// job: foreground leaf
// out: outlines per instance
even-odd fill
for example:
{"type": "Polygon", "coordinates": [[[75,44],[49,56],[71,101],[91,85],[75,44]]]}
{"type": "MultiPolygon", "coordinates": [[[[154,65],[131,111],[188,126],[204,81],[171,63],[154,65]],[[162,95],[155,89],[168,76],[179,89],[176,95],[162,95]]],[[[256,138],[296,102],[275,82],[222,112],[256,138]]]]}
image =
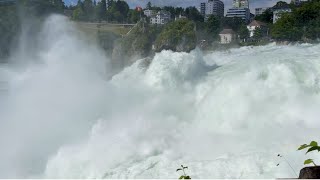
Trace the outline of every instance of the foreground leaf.
{"type": "Polygon", "coordinates": [[[312,141],[310,144],[310,146],[318,146],[318,143],[316,141],[312,141]]]}
{"type": "Polygon", "coordinates": [[[306,154],[313,151],[318,150],[318,147],[316,146],[309,148],[307,152],[306,153],[306,154]]]}
{"type": "Polygon", "coordinates": [[[308,159],[304,161],[304,165],[305,165],[309,164],[314,163],[312,159],[308,159]]]}
{"type": "Polygon", "coordinates": [[[300,150],[305,149],[306,148],[310,146],[311,145],[304,144],[302,145],[297,149],[300,150]]]}

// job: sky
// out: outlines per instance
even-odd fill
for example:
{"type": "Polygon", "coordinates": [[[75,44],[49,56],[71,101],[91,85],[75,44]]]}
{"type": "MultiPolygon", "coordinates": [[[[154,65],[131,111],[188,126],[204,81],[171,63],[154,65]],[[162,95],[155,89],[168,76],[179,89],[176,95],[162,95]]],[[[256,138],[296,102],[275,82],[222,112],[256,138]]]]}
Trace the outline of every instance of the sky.
{"type": "MultiPolygon", "coordinates": [[[[208,0],[126,0],[132,9],[133,8],[137,6],[145,7],[148,1],[155,5],[162,6],[168,5],[169,6],[179,6],[183,7],[194,6],[198,7],[199,6],[201,2],[205,2],[208,0]]],[[[276,4],[277,1],[281,1],[279,0],[249,0],[251,10],[254,14],[254,8],[259,7],[270,7],[276,4]]],[[[221,0],[224,2],[226,10],[232,6],[232,0],[221,0]]],[[[75,5],[77,2],[77,0],[64,0],[67,5],[74,3],[75,5]]],[[[291,1],[289,0],[283,0],[289,2],[291,1]]]]}

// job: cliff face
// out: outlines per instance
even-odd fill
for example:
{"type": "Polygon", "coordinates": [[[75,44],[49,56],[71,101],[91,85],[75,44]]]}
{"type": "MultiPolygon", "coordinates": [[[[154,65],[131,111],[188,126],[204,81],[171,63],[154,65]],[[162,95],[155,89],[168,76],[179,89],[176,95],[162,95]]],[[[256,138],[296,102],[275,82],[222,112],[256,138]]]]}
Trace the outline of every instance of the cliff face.
{"type": "Polygon", "coordinates": [[[112,62],[113,69],[117,69],[114,71],[119,71],[135,62],[136,60],[147,57],[155,52],[160,52],[163,50],[171,50],[177,52],[189,52],[196,48],[196,42],[195,24],[191,21],[185,19],[181,19],[170,23],[164,26],[159,26],[149,25],[146,23],[140,22],[133,28],[129,34],[115,41],[114,47],[112,53],[112,62]],[[151,48],[154,44],[154,49],[151,48]]]}
{"type": "Polygon", "coordinates": [[[160,52],[163,50],[170,50],[178,52],[189,52],[194,49],[195,49],[197,41],[196,39],[195,24],[191,21],[184,19],[180,19],[167,25],[157,38],[155,42],[155,50],[156,52],[160,52]]]}
{"type": "Polygon", "coordinates": [[[119,39],[115,42],[114,47],[112,53],[112,63],[113,67],[120,70],[127,66],[131,65],[133,63],[137,60],[141,58],[148,57],[151,52],[152,42],[153,42],[155,38],[155,33],[156,35],[154,28],[148,26],[146,23],[140,22],[135,26],[129,34],[119,39]]]}

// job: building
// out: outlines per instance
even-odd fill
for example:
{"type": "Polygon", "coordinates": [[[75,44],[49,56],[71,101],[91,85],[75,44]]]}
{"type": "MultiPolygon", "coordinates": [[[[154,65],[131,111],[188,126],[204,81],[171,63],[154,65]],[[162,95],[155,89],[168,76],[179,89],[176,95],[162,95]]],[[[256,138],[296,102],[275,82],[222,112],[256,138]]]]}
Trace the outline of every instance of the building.
{"type": "Polygon", "coordinates": [[[236,40],[236,33],[231,29],[224,29],[219,33],[220,39],[220,43],[223,44],[228,44],[236,40]]]}
{"type": "Polygon", "coordinates": [[[267,9],[268,8],[255,8],[255,14],[256,16],[259,15],[263,14],[267,9]]]}
{"type": "Polygon", "coordinates": [[[233,18],[235,17],[242,18],[246,23],[250,21],[250,13],[249,4],[248,0],[233,0],[233,8],[229,9],[228,10],[226,16],[226,17],[233,18]]]}
{"type": "Polygon", "coordinates": [[[175,17],[175,20],[183,19],[187,19],[187,17],[186,16],[182,16],[180,13],[180,15],[175,17]]]}
{"type": "Polygon", "coordinates": [[[200,10],[199,10],[201,14],[201,15],[205,16],[206,7],[206,3],[204,2],[205,3],[201,3],[200,6],[200,10]]]}
{"type": "Polygon", "coordinates": [[[233,0],[233,7],[236,8],[249,8],[249,1],[247,0],[233,0]]]}
{"type": "Polygon", "coordinates": [[[287,7],[282,7],[284,8],[277,8],[273,9],[273,23],[276,23],[279,18],[281,18],[281,16],[285,13],[290,13],[292,11],[291,8],[287,7]]]}
{"type": "Polygon", "coordinates": [[[247,24],[250,20],[250,9],[246,8],[232,8],[228,10],[226,16],[226,17],[231,18],[237,17],[243,19],[247,24]]]}
{"type": "Polygon", "coordinates": [[[144,15],[148,17],[150,17],[156,14],[157,13],[153,10],[146,9],[145,11],[144,9],[144,15]]]}
{"type": "Polygon", "coordinates": [[[150,21],[151,24],[157,24],[162,25],[167,23],[171,21],[171,14],[168,12],[164,11],[160,11],[154,15],[151,16],[150,21]]]}
{"type": "Polygon", "coordinates": [[[0,4],[1,6],[12,5],[18,2],[16,1],[18,0],[0,0],[0,4]]]}
{"type": "Polygon", "coordinates": [[[296,5],[300,5],[301,1],[302,0],[291,0],[292,3],[296,5]]]}
{"type": "Polygon", "coordinates": [[[214,15],[219,17],[223,17],[224,15],[224,3],[220,0],[207,0],[209,1],[200,4],[200,12],[203,16],[207,17],[211,15],[214,15]]]}
{"type": "Polygon", "coordinates": [[[247,24],[247,28],[249,31],[250,37],[253,37],[254,35],[255,30],[259,28],[260,28],[263,34],[263,36],[269,35],[268,34],[268,28],[267,24],[264,23],[256,20],[252,21],[248,26],[247,24]]]}
{"type": "Polygon", "coordinates": [[[222,1],[218,0],[209,0],[206,4],[205,14],[206,16],[213,15],[220,17],[223,17],[224,15],[224,3],[222,1]]]}

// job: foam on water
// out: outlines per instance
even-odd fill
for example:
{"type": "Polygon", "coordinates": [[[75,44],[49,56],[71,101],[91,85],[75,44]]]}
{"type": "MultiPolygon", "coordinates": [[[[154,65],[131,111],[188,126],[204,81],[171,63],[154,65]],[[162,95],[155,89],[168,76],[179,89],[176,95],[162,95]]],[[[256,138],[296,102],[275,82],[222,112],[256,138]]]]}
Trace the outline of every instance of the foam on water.
{"type": "MultiPolygon", "coordinates": [[[[0,105],[5,106],[5,110],[0,110],[1,115],[0,140],[0,177],[90,178],[176,178],[180,175],[174,171],[182,164],[190,166],[188,172],[193,178],[262,178],[291,177],[295,176],[290,168],[282,159],[278,159],[277,154],[282,154],[289,160],[296,173],[302,166],[304,156],[302,152],[296,152],[297,146],[308,141],[319,139],[320,120],[319,122],[320,88],[320,45],[277,46],[273,44],[259,47],[246,47],[220,52],[214,52],[204,55],[198,49],[188,53],[178,53],[166,51],[156,54],[148,68],[142,59],[109,80],[105,78],[109,66],[102,52],[95,46],[82,41],[71,23],[59,16],[52,16],[47,20],[43,30],[41,48],[36,52],[29,52],[33,56],[25,55],[23,60],[31,63],[12,67],[8,66],[0,68],[6,83],[6,92],[0,96],[4,100],[0,105]],[[38,57],[35,61],[27,57],[38,57]]],[[[317,158],[316,154],[311,158],[317,158]]]]}

